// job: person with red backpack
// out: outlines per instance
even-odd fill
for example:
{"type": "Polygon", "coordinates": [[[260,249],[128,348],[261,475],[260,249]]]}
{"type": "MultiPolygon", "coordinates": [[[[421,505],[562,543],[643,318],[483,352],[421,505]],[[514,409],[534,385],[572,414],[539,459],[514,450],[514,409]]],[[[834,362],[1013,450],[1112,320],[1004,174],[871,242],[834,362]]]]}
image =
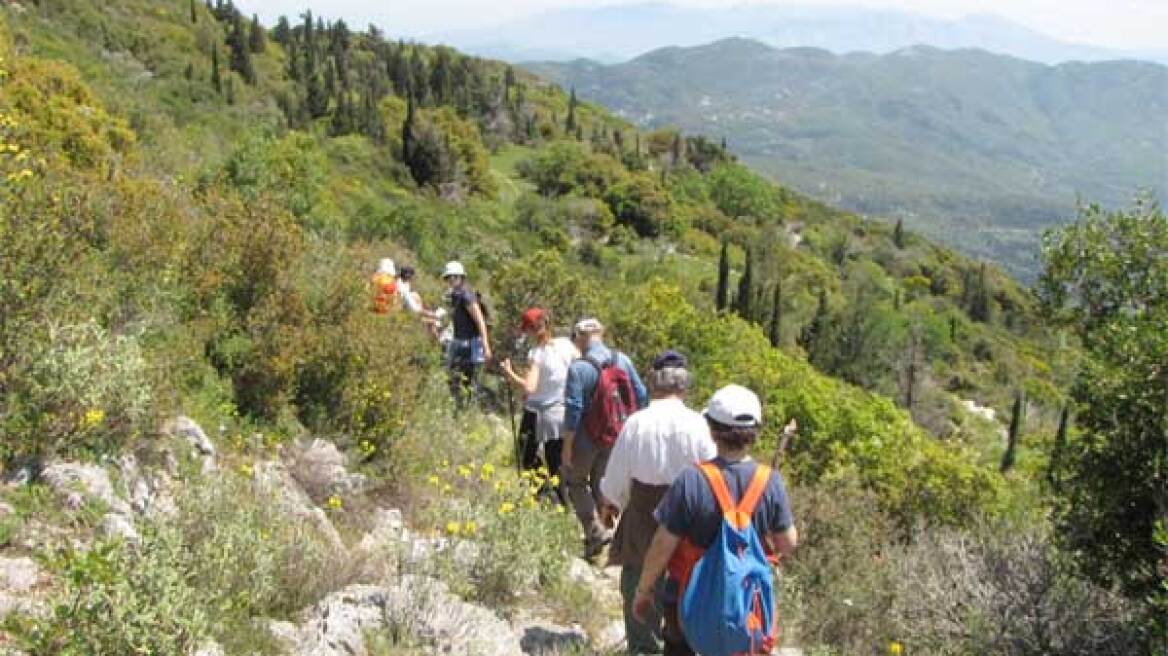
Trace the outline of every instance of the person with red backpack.
{"type": "Polygon", "coordinates": [[[648,404],[648,393],[632,362],[623,354],[608,348],[603,341],[604,327],[596,318],[587,318],[578,322],[573,329],[572,339],[583,355],[569,366],[565,388],[562,460],[569,498],[585,533],[585,559],[595,558],[611,538],[611,530],[602,523],[597,510],[602,500],[599,487],[612,448],[627,418],[648,404]]]}
{"type": "Polygon", "coordinates": [[[704,413],[719,455],[713,459],[687,468],[674,481],[653,514],[659,525],[647,554],[633,604],[634,615],[641,620],[652,613],[659,578],[668,570],[661,596],[665,617],[664,636],[665,656],[767,654],[777,645],[778,627],[774,607],[774,581],[772,567],[795,551],[797,534],[783,479],[778,472],[749,458],[748,451],[757,438],[762,420],[761,404],[753,391],[731,384],[715,392],[704,413]]]}

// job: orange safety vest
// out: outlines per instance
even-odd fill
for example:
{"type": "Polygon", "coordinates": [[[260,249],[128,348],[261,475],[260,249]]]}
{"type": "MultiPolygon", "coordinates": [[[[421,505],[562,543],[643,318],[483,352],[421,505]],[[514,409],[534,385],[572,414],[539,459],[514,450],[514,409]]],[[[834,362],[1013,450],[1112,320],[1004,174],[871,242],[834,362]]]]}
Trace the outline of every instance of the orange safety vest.
{"type": "Polygon", "coordinates": [[[392,276],[382,273],[375,273],[371,281],[373,289],[372,311],[379,314],[386,314],[397,307],[400,301],[397,289],[396,279],[392,276]]]}

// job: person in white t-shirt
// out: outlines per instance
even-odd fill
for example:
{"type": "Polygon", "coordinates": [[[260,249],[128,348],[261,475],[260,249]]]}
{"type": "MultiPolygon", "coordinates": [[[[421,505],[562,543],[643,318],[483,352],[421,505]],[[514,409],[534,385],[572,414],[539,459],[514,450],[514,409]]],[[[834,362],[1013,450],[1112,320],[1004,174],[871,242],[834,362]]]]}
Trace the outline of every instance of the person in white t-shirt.
{"type": "MultiPolygon", "coordinates": [[[[564,392],[569,365],[581,355],[568,338],[555,338],[553,334],[551,313],[546,309],[535,307],[527,310],[521,315],[520,330],[536,344],[528,353],[529,368],[523,376],[515,372],[509,359],[502,360],[500,367],[506,377],[525,394],[524,417],[521,427],[523,450],[521,462],[524,469],[536,469],[540,466],[539,451],[542,446],[544,461],[550,476],[559,476],[561,461],[562,437],[561,432],[564,420],[564,392]]],[[[555,489],[556,495],[563,501],[561,489],[555,489]]]]}

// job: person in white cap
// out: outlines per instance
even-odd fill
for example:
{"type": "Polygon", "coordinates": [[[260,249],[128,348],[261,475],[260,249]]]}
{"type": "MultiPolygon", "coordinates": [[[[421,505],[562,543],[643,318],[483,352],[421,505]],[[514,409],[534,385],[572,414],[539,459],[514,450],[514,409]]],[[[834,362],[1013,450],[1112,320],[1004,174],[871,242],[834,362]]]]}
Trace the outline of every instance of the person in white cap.
{"type": "Polygon", "coordinates": [[[569,498],[585,533],[585,559],[596,557],[611,538],[611,532],[601,521],[597,511],[600,499],[600,480],[603,476],[612,447],[611,443],[606,444],[586,429],[586,420],[592,407],[592,401],[603,371],[613,364],[625,372],[635,397],[635,409],[647,407],[648,393],[632,362],[623,354],[610,349],[603,343],[604,327],[596,318],[586,318],[578,322],[573,329],[573,341],[583,355],[569,367],[565,388],[565,416],[562,432],[564,441],[561,454],[569,498]]]}
{"type": "MultiPolygon", "coordinates": [[[[736,385],[729,385],[718,390],[711,398],[704,414],[717,449],[717,456],[711,461],[688,467],[674,481],[653,514],[659,525],[645,559],[633,606],[635,616],[641,620],[651,615],[662,574],[669,571],[660,591],[664,608],[665,624],[663,634],[666,654],[694,654],[684,638],[678,618],[679,581],[686,580],[700,555],[712,545],[722,526],[723,515],[708,475],[701,469],[712,464],[733,500],[742,500],[754,480],[757,469],[765,466],[752,460],[747,452],[757,438],[762,424],[762,405],[752,390],[736,385]]],[[[780,474],[772,470],[766,478],[750,518],[768,556],[775,563],[793,553],[797,543],[797,533],[784,482],[780,474]]]]}
{"type": "Polygon", "coordinates": [[[382,258],[379,262],[376,270],[371,280],[373,290],[372,311],[378,314],[387,314],[398,306],[400,302],[400,297],[398,293],[395,262],[390,258],[382,258]]]}
{"type": "Polygon", "coordinates": [[[462,263],[453,260],[445,265],[442,277],[449,287],[453,333],[452,339],[447,345],[446,360],[450,378],[450,388],[457,407],[461,409],[465,406],[468,395],[473,398],[478,398],[478,374],[483,365],[493,359],[486,317],[478,296],[466,283],[466,273],[462,263]]]}

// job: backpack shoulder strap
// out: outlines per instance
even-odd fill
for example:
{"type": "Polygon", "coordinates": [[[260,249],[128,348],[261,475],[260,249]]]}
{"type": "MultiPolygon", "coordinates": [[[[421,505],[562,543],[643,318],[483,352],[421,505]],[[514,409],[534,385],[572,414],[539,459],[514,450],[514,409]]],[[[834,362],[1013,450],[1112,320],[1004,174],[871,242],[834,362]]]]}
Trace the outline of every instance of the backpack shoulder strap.
{"type": "Polygon", "coordinates": [[[699,468],[710,485],[720,510],[725,515],[733,512],[736,508],[724,478],[720,470],[715,463],[711,461],[707,461],[699,464],[699,468]]]}
{"type": "Polygon", "coordinates": [[[750,483],[737,507],[737,511],[748,516],[752,515],[766,488],[770,478],[771,470],[767,465],[759,463],[757,467],[750,483]]]}
{"type": "Polygon", "coordinates": [[[587,355],[583,355],[580,359],[590,364],[597,370],[598,374],[604,371],[604,366],[591,356],[587,355]]]}

